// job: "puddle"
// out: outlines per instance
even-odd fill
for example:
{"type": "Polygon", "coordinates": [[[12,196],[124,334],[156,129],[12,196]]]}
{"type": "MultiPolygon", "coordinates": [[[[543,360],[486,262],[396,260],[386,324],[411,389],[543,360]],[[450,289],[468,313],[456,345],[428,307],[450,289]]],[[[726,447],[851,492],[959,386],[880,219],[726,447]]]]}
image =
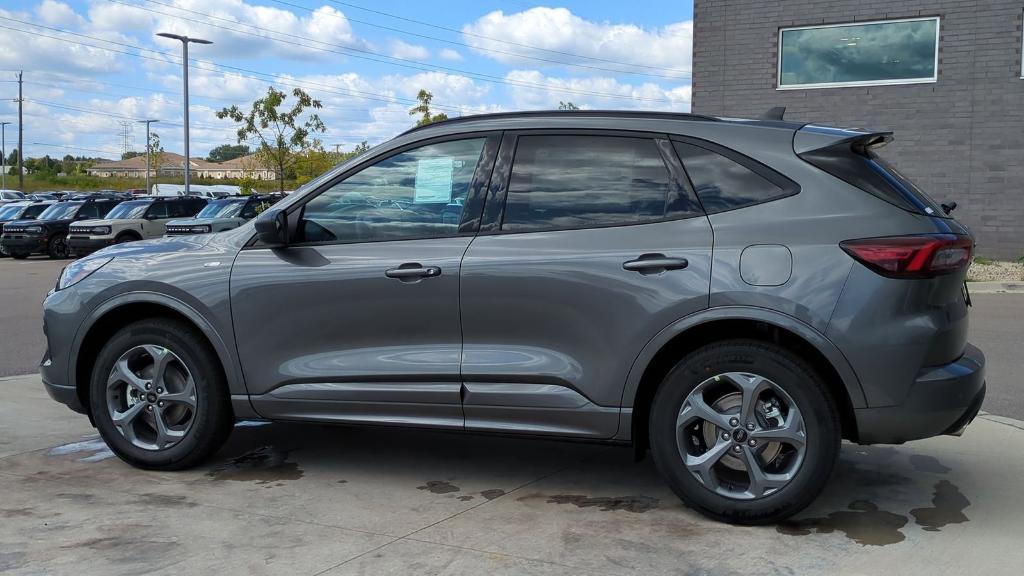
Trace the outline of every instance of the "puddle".
{"type": "Polygon", "coordinates": [[[445,494],[459,491],[460,488],[446,481],[433,480],[425,482],[425,485],[419,486],[416,488],[420,490],[425,490],[435,494],[445,494]]]}
{"type": "Polygon", "coordinates": [[[480,493],[487,501],[492,500],[501,496],[505,494],[505,491],[501,489],[488,489],[490,490],[485,490],[480,493]]]}
{"type": "Polygon", "coordinates": [[[239,421],[234,424],[234,427],[238,428],[253,427],[259,427],[269,425],[273,422],[268,421],[248,420],[242,420],[244,421],[239,421]]]}
{"type": "Polygon", "coordinates": [[[547,499],[547,503],[564,504],[571,504],[581,508],[599,507],[601,511],[611,511],[622,510],[635,513],[643,513],[658,507],[659,503],[658,499],[645,496],[594,497],[580,495],[554,495],[547,499]]]}
{"type": "Polygon", "coordinates": [[[970,521],[962,512],[972,504],[959,490],[956,486],[945,479],[935,484],[931,507],[914,509],[910,512],[918,525],[922,526],[925,531],[937,532],[946,525],[966,522],[970,521]]]}
{"type": "Polygon", "coordinates": [[[66,444],[53,448],[46,453],[50,456],[60,456],[72,454],[92,453],[88,455],[78,459],[78,461],[85,462],[98,462],[115,456],[113,452],[109,449],[104,441],[101,438],[97,437],[88,440],[66,444]]]}
{"type": "Polygon", "coordinates": [[[226,461],[214,467],[206,475],[217,480],[240,481],[253,481],[259,484],[270,484],[285,480],[296,480],[302,478],[304,473],[297,463],[287,461],[289,451],[280,450],[270,446],[262,446],[226,461]]]}
{"type": "Polygon", "coordinates": [[[474,499],[475,498],[471,495],[463,495],[465,496],[461,496],[457,497],[458,500],[463,501],[469,501],[474,499]]]}
{"type": "Polygon", "coordinates": [[[776,530],[783,535],[804,536],[814,533],[825,534],[841,531],[849,538],[864,546],[882,546],[902,542],[906,537],[900,530],[909,522],[907,517],[879,509],[872,501],[858,500],[849,504],[849,510],[832,512],[825,517],[811,518],[784,522],[777,525],[776,530]]]}
{"type": "Polygon", "coordinates": [[[935,457],[924,455],[914,454],[909,456],[909,461],[913,468],[918,471],[939,474],[945,474],[951,471],[950,468],[942,464],[935,457]]]}

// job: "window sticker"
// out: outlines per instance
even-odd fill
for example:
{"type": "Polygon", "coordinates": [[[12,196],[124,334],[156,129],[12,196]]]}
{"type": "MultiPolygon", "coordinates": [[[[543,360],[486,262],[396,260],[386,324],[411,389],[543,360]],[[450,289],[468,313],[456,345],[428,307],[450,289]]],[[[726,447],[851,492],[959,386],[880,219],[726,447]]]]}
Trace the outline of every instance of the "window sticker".
{"type": "Polygon", "coordinates": [[[451,199],[453,186],[454,157],[442,157],[440,158],[428,158],[420,159],[417,164],[417,171],[415,183],[414,203],[449,203],[451,199]]]}

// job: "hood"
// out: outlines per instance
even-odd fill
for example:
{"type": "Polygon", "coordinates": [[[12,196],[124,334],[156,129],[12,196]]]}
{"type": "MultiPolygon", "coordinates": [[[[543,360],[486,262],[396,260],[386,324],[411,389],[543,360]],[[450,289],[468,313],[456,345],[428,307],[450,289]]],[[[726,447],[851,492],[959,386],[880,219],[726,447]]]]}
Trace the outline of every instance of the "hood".
{"type": "Polygon", "coordinates": [[[18,220],[14,220],[3,222],[4,229],[14,229],[32,226],[38,226],[55,223],[61,223],[61,220],[48,220],[26,219],[22,219],[18,220]]]}
{"type": "Polygon", "coordinates": [[[224,222],[229,222],[240,219],[238,218],[189,218],[185,219],[170,220],[166,225],[169,227],[174,226],[189,226],[207,224],[212,224],[224,222]]]}
{"type": "Polygon", "coordinates": [[[166,237],[148,240],[136,241],[112,245],[94,253],[106,257],[146,256],[194,251],[202,248],[211,242],[211,235],[188,236],[166,237]]]}
{"type": "Polygon", "coordinates": [[[94,219],[90,220],[82,220],[73,222],[74,227],[110,226],[118,223],[135,222],[139,220],[133,219],[94,219]]]}

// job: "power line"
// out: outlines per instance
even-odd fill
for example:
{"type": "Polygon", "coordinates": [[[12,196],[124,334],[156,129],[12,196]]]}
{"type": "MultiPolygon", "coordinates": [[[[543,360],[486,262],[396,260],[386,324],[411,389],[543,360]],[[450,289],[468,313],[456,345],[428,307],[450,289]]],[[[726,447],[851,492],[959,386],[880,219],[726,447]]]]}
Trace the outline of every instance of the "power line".
{"type": "Polygon", "coordinates": [[[460,30],[432,23],[414,19],[337,0],[327,0],[331,3],[373,13],[395,19],[455,33],[510,45],[582,59],[642,68],[676,72],[683,74],[691,74],[683,70],[636,63],[631,63],[589,56],[563,51],[543,48],[526,44],[487,36],[460,30]]]}
{"type": "Polygon", "coordinates": [[[297,35],[273,30],[242,22],[205,13],[182,8],[175,8],[207,18],[247,27],[267,33],[296,38],[338,48],[338,50],[296,42],[216,24],[179,15],[152,9],[119,0],[107,0],[113,3],[164,16],[232,32],[315,50],[399,67],[424,71],[439,71],[450,72],[491,83],[542,89],[569,94],[586,95],[605,98],[664,103],[671,102],[665,98],[650,98],[566,88],[531,82],[508,80],[499,76],[469,71],[453,67],[425,63],[409,59],[385,55],[369,50],[334,44],[297,35]],[[365,56],[349,52],[372,55],[365,56]]]}
{"type": "Polygon", "coordinates": [[[50,144],[48,143],[32,142],[31,145],[36,146],[52,147],[54,148],[72,150],[78,150],[95,152],[99,152],[107,154],[119,154],[116,151],[108,149],[99,149],[89,148],[67,145],[50,144]]]}

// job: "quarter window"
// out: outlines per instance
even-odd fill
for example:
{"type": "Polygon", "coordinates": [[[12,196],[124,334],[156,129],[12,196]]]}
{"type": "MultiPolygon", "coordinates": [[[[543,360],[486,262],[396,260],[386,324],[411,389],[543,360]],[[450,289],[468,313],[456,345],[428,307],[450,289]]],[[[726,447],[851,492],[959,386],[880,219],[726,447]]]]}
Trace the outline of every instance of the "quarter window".
{"type": "Polygon", "coordinates": [[[666,219],[670,214],[671,197],[674,193],[670,174],[654,140],[645,138],[568,135],[519,136],[507,196],[501,230],[518,232],[637,224],[666,219]]]}
{"type": "Polygon", "coordinates": [[[696,145],[680,142],[674,142],[675,149],[682,161],[696,193],[707,213],[712,213],[725,211],[772,200],[790,195],[796,191],[795,187],[784,187],[771,181],[747,166],[714,151],[696,145]]]}
{"type": "Polygon", "coordinates": [[[479,138],[443,142],[424,146],[391,156],[350,176],[314,198],[305,205],[300,228],[301,240],[307,242],[363,242],[446,237],[456,235],[485,139],[479,138]]]}
{"type": "Polygon", "coordinates": [[[937,78],[939,17],[850,24],[802,27],[781,29],[779,33],[779,88],[820,88],[825,87],[934,82],[937,78]]]}

